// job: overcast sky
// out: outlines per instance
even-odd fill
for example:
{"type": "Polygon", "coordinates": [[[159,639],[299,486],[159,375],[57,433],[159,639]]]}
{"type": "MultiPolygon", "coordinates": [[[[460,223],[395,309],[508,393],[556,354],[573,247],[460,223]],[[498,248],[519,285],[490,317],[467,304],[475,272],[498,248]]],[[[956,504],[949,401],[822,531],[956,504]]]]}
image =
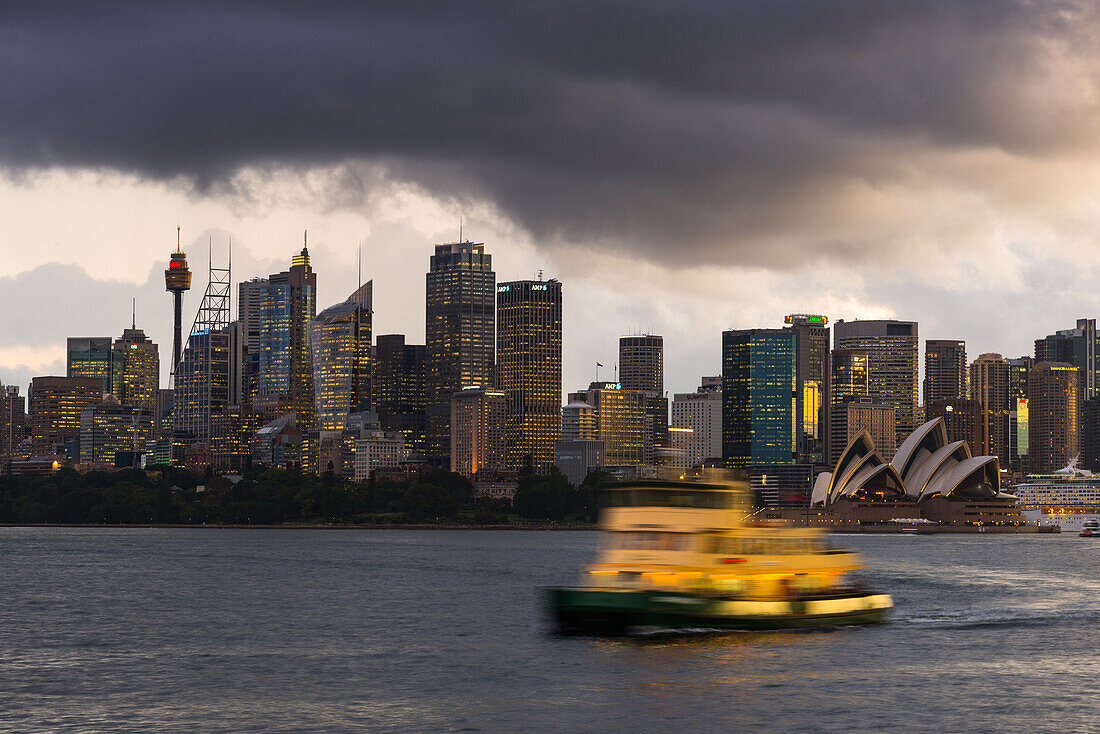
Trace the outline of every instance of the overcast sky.
{"type": "Polygon", "coordinates": [[[27,3],[0,13],[0,383],[25,385],[34,374],[63,374],[65,336],[121,335],[137,297],[137,323],[170,353],[171,305],[162,276],[179,224],[195,278],[184,308],[189,323],[206,282],[207,251],[223,262],[232,237],[235,281],[285,269],[308,228],[322,308],[344,299],[356,286],[356,247],[364,243],[364,277],[375,280],[375,334],[402,332],[421,343],[424,335],[424,273],[433,244],[465,236],[488,245],[499,280],[531,277],[539,270],[565,284],[564,390],[585,387],[600,360],[609,379],[620,334],[648,331],[666,336],[666,389],[692,391],[703,374],[719,374],[721,329],[780,326],[785,313],[810,312],[843,319],[893,317],[919,321],[921,338],[966,338],[970,358],[987,351],[1028,355],[1034,339],[1098,313],[1100,212],[1100,18],[1093,3],[950,1],[549,2],[254,3],[185,3],[27,3]]]}

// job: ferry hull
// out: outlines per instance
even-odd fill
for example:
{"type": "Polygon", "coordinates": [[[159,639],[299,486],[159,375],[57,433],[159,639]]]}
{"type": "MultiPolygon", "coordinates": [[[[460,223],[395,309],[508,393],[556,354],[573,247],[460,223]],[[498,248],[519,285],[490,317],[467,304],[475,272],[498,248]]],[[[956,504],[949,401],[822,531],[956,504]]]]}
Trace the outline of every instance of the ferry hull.
{"type": "Polygon", "coordinates": [[[879,623],[886,621],[893,606],[888,594],[861,593],[812,598],[776,599],[722,599],[683,593],[652,590],[623,590],[555,587],[544,590],[546,605],[560,632],[570,634],[623,635],[637,628],[653,627],[670,629],[707,628],[750,630],[791,629],[879,623]]]}

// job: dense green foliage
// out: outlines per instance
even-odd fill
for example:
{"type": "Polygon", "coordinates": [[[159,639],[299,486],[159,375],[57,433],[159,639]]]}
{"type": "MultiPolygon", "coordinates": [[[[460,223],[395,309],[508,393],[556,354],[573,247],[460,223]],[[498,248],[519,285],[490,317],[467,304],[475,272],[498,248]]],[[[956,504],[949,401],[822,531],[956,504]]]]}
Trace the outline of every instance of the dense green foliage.
{"type": "Polygon", "coordinates": [[[495,524],[508,522],[513,511],[525,520],[590,521],[595,519],[595,474],[578,489],[572,488],[561,474],[522,477],[513,510],[507,500],[472,499],[469,480],[447,471],[427,471],[402,481],[350,482],[327,472],[320,477],[267,469],[249,474],[235,483],[222,476],[207,476],[160,465],[148,473],[136,469],[80,474],[70,468],[43,476],[0,475],[0,523],[143,524],[242,524],[406,522],[495,524]]]}
{"type": "Polygon", "coordinates": [[[610,480],[611,476],[598,471],[589,474],[579,487],[574,488],[555,466],[548,476],[527,475],[520,478],[513,502],[514,513],[525,519],[538,520],[585,522],[595,522],[598,511],[597,500],[597,485],[610,480]]]}

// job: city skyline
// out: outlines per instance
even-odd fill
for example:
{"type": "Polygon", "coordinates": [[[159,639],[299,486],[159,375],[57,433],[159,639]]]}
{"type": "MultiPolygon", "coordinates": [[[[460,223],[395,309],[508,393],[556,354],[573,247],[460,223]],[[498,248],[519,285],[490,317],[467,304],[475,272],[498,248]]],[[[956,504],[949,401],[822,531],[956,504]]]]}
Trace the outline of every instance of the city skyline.
{"type": "MultiPolygon", "coordinates": [[[[24,390],[34,376],[66,374],[66,344],[67,339],[105,337],[121,331],[132,321],[154,342],[163,345],[164,357],[161,361],[161,385],[168,386],[172,328],[172,296],[164,290],[163,270],[168,266],[168,258],[152,263],[147,281],[131,291],[118,291],[119,285],[103,289],[119,302],[117,327],[115,314],[108,308],[68,314],[63,322],[41,322],[47,331],[60,330],[59,344],[46,346],[59,357],[46,362],[47,369],[39,370],[23,363],[13,368],[0,362],[0,384],[20,386],[24,390]],[[82,316],[101,326],[85,335],[67,326],[82,316]]],[[[581,318],[582,329],[569,329],[569,311],[573,297],[584,302],[584,293],[575,293],[570,283],[563,284],[571,296],[563,302],[563,406],[569,392],[585,387],[591,380],[595,361],[602,363],[600,379],[609,379],[618,362],[618,340],[625,335],[660,334],[657,330],[640,326],[619,328],[581,318]],[[579,357],[577,348],[571,353],[568,345],[584,342],[583,351],[596,357],[592,362],[579,357]],[[607,345],[594,343],[599,334],[610,334],[607,345]]],[[[721,371],[721,332],[734,328],[782,328],[786,314],[778,313],[762,322],[741,327],[723,327],[713,334],[698,333],[696,329],[661,334],[671,346],[666,348],[666,393],[691,391],[703,373],[721,371]],[[713,353],[712,368],[699,369],[699,364],[684,356],[713,353]]],[[[207,285],[208,249],[216,269],[228,263],[231,235],[221,233],[221,253],[212,235],[207,235],[207,248],[197,238],[190,247],[183,245],[194,274],[191,291],[184,295],[183,316],[184,344],[207,285]]],[[[379,279],[367,270],[369,262],[364,263],[361,275],[357,270],[349,271],[339,256],[322,243],[319,249],[310,238],[310,255],[315,263],[320,249],[321,259],[342,264],[330,273],[314,267],[319,276],[317,303],[321,309],[343,302],[345,296],[326,280],[349,284],[352,291],[358,286],[358,279],[375,279],[375,291],[394,293],[393,282],[379,284],[379,279]]],[[[411,301],[422,310],[419,315],[406,309],[388,309],[376,296],[376,323],[406,325],[405,330],[374,326],[374,334],[402,333],[409,343],[424,343],[423,292],[408,293],[409,288],[423,288],[422,282],[409,284],[407,272],[399,278],[406,287],[395,302],[411,301]]],[[[240,296],[236,286],[284,268],[302,244],[293,245],[290,237],[286,254],[258,261],[233,238],[232,313],[235,320],[240,296]],[[249,269],[242,274],[241,259],[249,269]]],[[[974,347],[965,339],[970,364],[979,353],[994,353],[1009,358],[1034,355],[1034,342],[1047,332],[1071,329],[1084,311],[1069,307],[1070,318],[1062,322],[1040,325],[1034,334],[1023,334],[1020,353],[998,347],[998,336],[986,333],[979,342],[992,345],[989,349],[974,347]]],[[[925,373],[925,341],[944,340],[940,335],[926,333],[919,313],[880,318],[909,319],[921,324],[919,374],[923,385],[925,373]]],[[[830,326],[843,318],[820,309],[812,312],[825,315],[830,326]]],[[[548,280],[556,275],[536,269],[527,279],[543,277],[548,280]]],[[[507,261],[495,254],[494,268],[508,268],[507,261]]],[[[425,260],[439,242],[427,244],[421,255],[425,260]]],[[[873,320],[880,317],[860,316],[851,320],[873,320]]],[[[350,262],[354,263],[358,251],[348,252],[350,262]]],[[[23,306],[32,312],[36,304],[33,300],[23,306]]],[[[415,271],[411,276],[423,279],[423,270],[415,271]]],[[[498,271],[497,280],[503,283],[507,278],[498,271]]],[[[0,345],[0,358],[8,352],[0,345]]],[[[53,264],[38,270],[50,270],[53,264]]],[[[954,328],[956,334],[965,329],[954,328]]],[[[923,405],[923,389],[919,397],[923,405]]]]}

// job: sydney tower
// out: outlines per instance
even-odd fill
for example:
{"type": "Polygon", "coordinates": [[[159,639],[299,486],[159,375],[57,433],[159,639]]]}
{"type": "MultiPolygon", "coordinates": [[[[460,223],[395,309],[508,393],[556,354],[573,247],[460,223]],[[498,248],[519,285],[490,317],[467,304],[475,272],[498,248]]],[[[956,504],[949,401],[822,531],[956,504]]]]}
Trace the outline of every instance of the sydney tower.
{"type": "Polygon", "coordinates": [[[165,276],[166,290],[172,292],[174,297],[174,333],[173,354],[171,366],[171,374],[175,375],[181,357],[182,307],[182,294],[191,288],[191,272],[188,268],[185,253],[180,250],[180,228],[177,226],[177,251],[171,254],[169,268],[165,270],[165,276]]]}

